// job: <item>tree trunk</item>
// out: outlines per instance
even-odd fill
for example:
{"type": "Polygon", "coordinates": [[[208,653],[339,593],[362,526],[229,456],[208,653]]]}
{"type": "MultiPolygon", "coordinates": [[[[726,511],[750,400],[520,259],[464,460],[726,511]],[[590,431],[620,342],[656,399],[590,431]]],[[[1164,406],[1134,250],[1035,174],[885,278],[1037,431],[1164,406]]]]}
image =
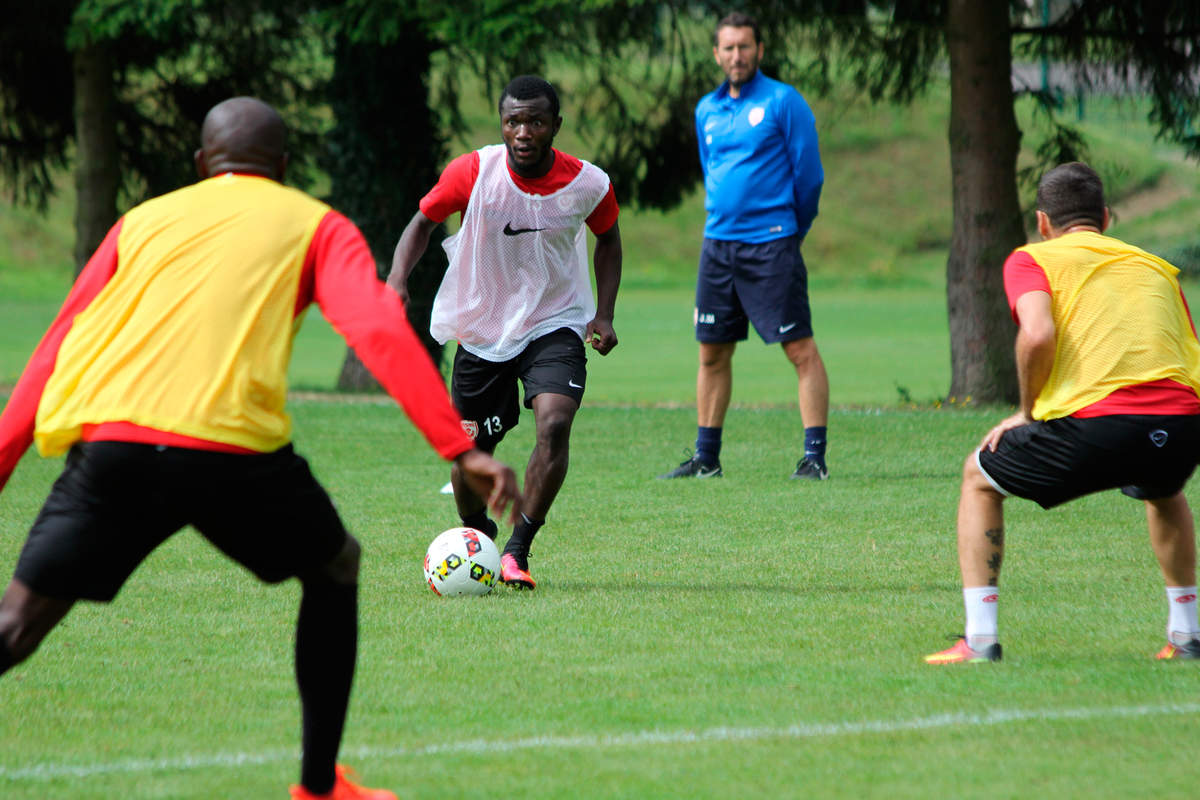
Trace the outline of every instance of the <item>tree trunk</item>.
{"type": "Polygon", "coordinates": [[[976,404],[1017,402],[1017,383],[1013,349],[1015,329],[1004,298],[1002,264],[1011,250],[1026,243],[1016,184],[1016,166],[1021,134],[1016,124],[1011,76],[1010,0],[949,0],[946,37],[950,64],[951,101],[949,143],[952,176],[953,230],[947,269],[947,293],[952,375],[949,395],[955,402],[976,404]]]}
{"type": "MultiPolygon", "coordinates": [[[[398,237],[418,207],[419,198],[437,182],[444,145],[439,133],[440,121],[429,105],[427,82],[433,45],[421,24],[402,25],[396,41],[384,44],[339,37],[335,44],[335,63],[330,89],[330,104],[337,122],[325,140],[327,151],[322,164],[333,179],[329,201],[360,227],[377,261],[381,279],[387,276],[398,237]],[[381,75],[406,76],[402,81],[379,80],[381,75]]],[[[433,299],[447,264],[441,244],[445,230],[440,226],[431,237],[428,249],[408,281],[410,300],[407,311],[410,322],[436,363],[440,363],[442,348],[428,334],[433,299]]],[[[378,384],[362,366],[353,350],[348,349],[338,383],[339,390],[360,391],[379,390],[378,384]]]]}
{"type": "Polygon", "coordinates": [[[348,347],[346,353],[336,386],[340,391],[363,392],[381,392],[384,390],[372,374],[361,361],[353,349],[348,347]]]}
{"type": "Polygon", "coordinates": [[[107,46],[88,44],[73,53],[75,116],[77,155],[75,171],[76,199],[75,227],[76,231],[75,253],[76,275],[82,270],[117,218],[117,197],[120,181],[120,174],[116,127],[116,104],[113,81],[113,62],[107,46]]]}

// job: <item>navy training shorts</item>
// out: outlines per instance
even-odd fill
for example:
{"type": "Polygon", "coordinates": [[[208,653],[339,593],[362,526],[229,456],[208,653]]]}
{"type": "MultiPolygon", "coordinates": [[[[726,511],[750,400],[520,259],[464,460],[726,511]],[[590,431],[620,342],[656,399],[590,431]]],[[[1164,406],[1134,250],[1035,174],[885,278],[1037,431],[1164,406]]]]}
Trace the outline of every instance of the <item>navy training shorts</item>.
{"type": "Polygon", "coordinates": [[[750,322],[765,343],[785,342],[813,336],[807,285],[807,270],[801,254],[799,237],[794,235],[763,243],[753,244],[704,238],[699,263],[694,318],[696,340],[705,343],[728,343],[747,339],[750,322]]]}

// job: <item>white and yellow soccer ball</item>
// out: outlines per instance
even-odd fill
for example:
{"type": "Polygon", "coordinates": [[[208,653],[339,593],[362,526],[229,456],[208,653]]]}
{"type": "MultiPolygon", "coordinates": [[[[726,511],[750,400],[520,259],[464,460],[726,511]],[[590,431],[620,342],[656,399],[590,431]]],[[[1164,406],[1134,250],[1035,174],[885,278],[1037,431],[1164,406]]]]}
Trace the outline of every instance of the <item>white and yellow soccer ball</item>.
{"type": "Polygon", "coordinates": [[[438,596],[484,595],[490,592],[500,579],[500,555],[493,541],[480,531],[466,527],[458,527],[441,532],[429,545],[424,560],[424,574],[428,587],[438,596]]]}

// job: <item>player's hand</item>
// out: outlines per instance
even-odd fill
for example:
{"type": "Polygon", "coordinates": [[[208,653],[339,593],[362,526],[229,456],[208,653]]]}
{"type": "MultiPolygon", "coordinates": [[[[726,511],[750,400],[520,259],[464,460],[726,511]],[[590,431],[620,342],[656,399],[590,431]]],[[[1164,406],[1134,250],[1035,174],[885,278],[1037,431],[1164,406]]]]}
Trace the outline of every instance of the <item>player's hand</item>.
{"type": "Polygon", "coordinates": [[[393,285],[389,280],[389,283],[399,296],[406,309],[409,305],[410,297],[406,282],[401,282],[393,285]]]}
{"type": "Polygon", "coordinates": [[[523,500],[514,471],[482,450],[473,448],[458,456],[455,460],[462,476],[475,494],[486,499],[487,506],[498,520],[504,520],[506,509],[509,513],[509,522],[514,525],[519,521],[523,500]]]}
{"type": "Polygon", "coordinates": [[[603,356],[607,354],[618,345],[618,340],[610,320],[596,317],[587,324],[585,337],[585,341],[590,344],[597,353],[603,356]]]}
{"type": "Polygon", "coordinates": [[[980,448],[995,451],[1003,435],[1009,430],[1029,424],[1033,420],[1023,412],[1018,412],[1000,422],[987,433],[980,444],[980,448]]]}

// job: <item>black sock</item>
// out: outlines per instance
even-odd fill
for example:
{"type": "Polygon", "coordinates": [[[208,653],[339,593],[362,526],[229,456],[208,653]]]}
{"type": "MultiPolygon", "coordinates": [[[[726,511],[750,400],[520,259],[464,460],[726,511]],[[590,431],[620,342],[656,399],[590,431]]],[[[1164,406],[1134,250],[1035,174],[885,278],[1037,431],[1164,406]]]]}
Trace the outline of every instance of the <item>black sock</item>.
{"type": "Polygon", "coordinates": [[[698,432],[695,447],[695,458],[707,467],[714,467],[719,464],[719,456],[723,429],[721,426],[711,427],[698,426],[698,432]]]}
{"type": "Polygon", "coordinates": [[[355,668],[357,644],[357,584],[341,584],[309,581],[304,584],[296,630],[295,669],[302,707],[303,747],[300,783],[311,792],[321,794],[332,790],[335,780],[335,763],[341,740],[355,668]]]}
{"type": "Polygon", "coordinates": [[[14,659],[3,637],[0,635],[0,675],[2,675],[10,669],[15,663],[14,659]]]}
{"type": "Polygon", "coordinates": [[[498,527],[496,523],[488,517],[486,506],[475,513],[465,516],[459,515],[465,527],[473,528],[483,533],[494,541],[497,537],[498,531],[498,527]]]}
{"type": "Polygon", "coordinates": [[[528,570],[528,555],[531,544],[538,531],[545,524],[544,520],[534,521],[522,514],[522,520],[515,525],[512,533],[505,547],[503,552],[513,556],[520,568],[524,570],[528,570]]]}
{"type": "Polygon", "coordinates": [[[815,426],[804,428],[804,456],[814,461],[821,467],[825,466],[827,426],[815,426]]]}

